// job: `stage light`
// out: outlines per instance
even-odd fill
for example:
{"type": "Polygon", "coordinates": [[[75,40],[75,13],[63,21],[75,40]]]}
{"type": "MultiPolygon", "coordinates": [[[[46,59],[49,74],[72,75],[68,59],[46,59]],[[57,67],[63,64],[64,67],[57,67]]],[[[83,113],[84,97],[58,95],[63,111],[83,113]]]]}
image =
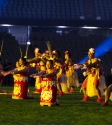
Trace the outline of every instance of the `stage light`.
{"type": "Polygon", "coordinates": [[[95,49],[95,57],[99,57],[108,52],[112,50],[112,36],[111,36],[108,38],[100,45],[95,49]]]}
{"type": "Polygon", "coordinates": [[[69,28],[66,26],[55,26],[58,28],[69,28]]]}
{"type": "Polygon", "coordinates": [[[89,29],[98,29],[100,27],[94,27],[88,26],[84,26],[80,28],[89,29]]]}
{"type": "Polygon", "coordinates": [[[5,24],[0,24],[0,26],[13,26],[15,25],[5,24]]]}
{"type": "Polygon", "coordinates": [[[83,64],[85,61],[86,60],[88,59],[88,56],[85,56],[82,60],[77,63],[79,64],[83,64]]]}
{"type": "Polygon", "coordinates": [[[30,45],[32,43],[29,41],[28,40],[27,45],[30,45]]]}
{"type": "MultiPolygon", "coordinates": [[[[110,37],[103,41],[99,46],[95,48],[95,57],[97,57],[98,58],[106,53],[111,51],[112,49],[112,36],[110,36],[110,37]]],[[[88,59],[88,56],[85,56],[82,60],[77,63],[79,64],[83,64],[86,59],[88,59]]]]}

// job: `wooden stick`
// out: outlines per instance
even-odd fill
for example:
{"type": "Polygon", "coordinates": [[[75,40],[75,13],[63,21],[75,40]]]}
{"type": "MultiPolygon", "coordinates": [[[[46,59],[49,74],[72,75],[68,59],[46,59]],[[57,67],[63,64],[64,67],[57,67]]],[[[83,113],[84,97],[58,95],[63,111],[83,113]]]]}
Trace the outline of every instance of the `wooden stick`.
{"type": "Polygon", "coordinates": [[[46,41],[47,46],[49,53],[51,59],[52,57],[51,45],[49,41],[46,41]]]}
{"type": "Polygon", "coordinates": [[[26,50],[26,57],[27,59],[28,51],[29,45],[27,45],[26,50]]]}
{"type": "Polygon", "coordinates": [[[20,47],[19,45],[20,55],[22,58],[22,51],[20,47]]]}

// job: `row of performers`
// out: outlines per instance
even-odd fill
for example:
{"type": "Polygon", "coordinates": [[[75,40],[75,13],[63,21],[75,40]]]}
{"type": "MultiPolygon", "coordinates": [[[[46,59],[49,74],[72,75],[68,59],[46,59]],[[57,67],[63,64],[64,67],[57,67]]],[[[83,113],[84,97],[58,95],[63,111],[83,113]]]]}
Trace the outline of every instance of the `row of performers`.
{"type": "MultiPolygon", "coordinates": [[[[56,96],[57,94],[57,87],[60,95],[63,95],[63,93],[69,93],[68,88],[70,88],[70,92],[74,92],[74,87],[76,83],[76,86],[79,86],[79,84],[76,71],[74,69],[73,65],[69,65],[66,63],[66,66],[64,66],[61,59],[60,58],[56,59],[58,58],[52,60],[51,58],[49,59],[41,58],[40,54],[41,53],[36,50],[35,51],[36,55],[40,55],[32,59],[30,59],[20,58],[19,61],[16,62],[16,68],[13,70],[7,72],[3,72],[2,70],[1,74],[5,76],[9,74],[13,74],[14,80],[14,90],[12,96],[13,99],[18,99],[29,98],[29,95],[27,95],[28,87],[28,77],[29,67],[32,68],[30,67],[36,66],[37,72],[38,73],[30,75],[30,77],[36,78],[36,88],[35,92],[37,93],[41,93],[41,97],[40,104],[43,105],[53,105],[57,104],[56,96]],[[27,67],[25,63],[30,62],[29,66],[27,67]],[[68,82],[68,86],[67,84],[68,82]],[[34,63],[31,63],[32,62],[34,63]]],[[[67,58],[71,55],[70,54],[67,50],[66,54],[67,58]]],[[[58,53],[56,50],[54,55],[57,57],[58,53]]],[[[72,63],[70,58],[69,63],[72,63]]],[[[65,61],[68,62],[67,60],[65,61]]]]}
{"type": "MultiPolygon", "coordinates": [[[[40,98],[40,105],[49,105],[47,106],[55,105],[59,104],[56,98],[57,94],[57,87],[61,95],[64,93],[69,93],[68,88],[70,88],[70,92],[74,92],[74,86],[79,86],[79,84],[77,74],[75,68],[79,68],[83,68],[86,67],[86,73],[85,71],[86,77],[81,88],[83,92],[84,96],[83,101],[89,101],[91,96],[97,96],[97,102],[102,102],[102,96],[106,87],[105,80],[103,75],[103,71],[101,69],[100,61],[99,59],[94,57],[94,50],[93,48],[89,49],[88,54],[89,59],[87,59],[84,63],[84,64],[79,65],[75,65],[75,67],[74,68],[73,62],[72,62],[70,53],[67,50],[65,53],[65,59],[66,59],[64,63],[63,62],[60,58],[59,53],[58,51],[53,51],[53,60],[49,57],[49,53],[47,53],[47,56],[42,57],[40,52],[38,48],[36,48],[35,51],[35,58],[31,59],[20,58],[16,63],[16,67],[15,69],[8,72],[1,72],[2,75],[5,76],[9,74],[13,74],[14,80],[14,89],[12,94],[12,98],[15,99],[20,99],[29,98],[29,95],[27,94],[28,90],[28,75],[29,69],[26,65],[26,63],[30,62],[30,67],[35,66],[37,66],[36,67],[38,71],[36,74],[32,74],[31,77],[36,78],[36,91],[41,93],[40,98]],[[40,65],[34,65],[34,63],[37,64],[37,63],[40,65]]],[[[106,91],[105,101],[102,105],[108,105],[108,100],[110,96],[111,91],[109,88],[110,94],[108,91],[108,87],[106,91]]]]}
{"type": "MultiPolygon", "coordinates": [[[[67,93],[71,92],[70,93],[74,92],[74,88],[75,86],[78,87],[79,85],[78,76],[76,70],[75,71],[74,66],[71,58],[71,54],[67,51],[65,53],[65,62],[60,58],[60,54],[59,51],[53,51],[52,53],[52,57],[53,57],[52,59],[49,55],[49,52],[47,51],[45,52],[45,56],[41,55],[43,56],[37,56],[40,55],[39,51],[36,51],[38,49],[35,49],[35,52],[36,57],[33,59],[37,58],[36,59],[36,63],[30,63],[29,67],[34,67],[35,65],[37,72],[37,74],[32,74],[31,77],[36,78],[36,88],[35,93],[39,93],[41,91],[40,88],[40,84],[39,84],[41,80],[40,79],[42,78],[37,78],[38,75],[46,71],[46,63],[48,60],[52,60],[53,62],[53,69],[56,73],[57,86],[59,90],[59,94],[62,95],[64,94],[62,93],[67,93]]],[[[32,59],[30,59],[26,61],[31,62],[33,61],[31,60],[35,61],[32,59]]]]}

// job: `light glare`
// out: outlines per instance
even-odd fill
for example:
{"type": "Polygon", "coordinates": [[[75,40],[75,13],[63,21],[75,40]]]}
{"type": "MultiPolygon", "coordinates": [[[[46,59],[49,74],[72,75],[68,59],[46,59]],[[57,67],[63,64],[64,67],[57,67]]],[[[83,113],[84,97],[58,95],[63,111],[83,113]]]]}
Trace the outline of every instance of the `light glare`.
{"type": "MultiPolygon", "coordinates": [[[[97,57],[97,58],[105,54],[106,53],[111,51],[112,49],[112,36],[110,36],[110,37],[103,41],[99,46],[95,48],[95,57],[97,57]]],[[[88,59],[88,56],[86,56],[77,64],[83,64],[86,59],[88,59]]]]}
{"type": "Polygon", "coordinates": [[[6,24],[0,24],[0,26],[12,26],[14,25],[6,24]]]}
{"type": "Polygon", "coordinates": [[[69,28],[66,26],[57,26],[57,28],[69,28]]]}
{"type": "Polygon", "coordinates": [[[32,43],[29,41],[28,40],[27,45],[30,45],[32,43]]]}
{"type": "Polygon", "coordinates": [[[100,27],[94,27],[84,26],[80,28],[89,29],[98,29],[100,27]]]}

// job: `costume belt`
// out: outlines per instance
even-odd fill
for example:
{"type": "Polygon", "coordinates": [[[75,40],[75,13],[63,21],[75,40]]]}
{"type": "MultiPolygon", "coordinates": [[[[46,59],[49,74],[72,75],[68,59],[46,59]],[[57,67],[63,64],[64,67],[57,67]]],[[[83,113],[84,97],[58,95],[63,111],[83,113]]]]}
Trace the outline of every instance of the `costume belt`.
{"type": "Polygon", "coordinates": [[[43,78],[42,81],[54,81],[54,78],[53,78],[47,77],[49,78],[43,78]]]}

